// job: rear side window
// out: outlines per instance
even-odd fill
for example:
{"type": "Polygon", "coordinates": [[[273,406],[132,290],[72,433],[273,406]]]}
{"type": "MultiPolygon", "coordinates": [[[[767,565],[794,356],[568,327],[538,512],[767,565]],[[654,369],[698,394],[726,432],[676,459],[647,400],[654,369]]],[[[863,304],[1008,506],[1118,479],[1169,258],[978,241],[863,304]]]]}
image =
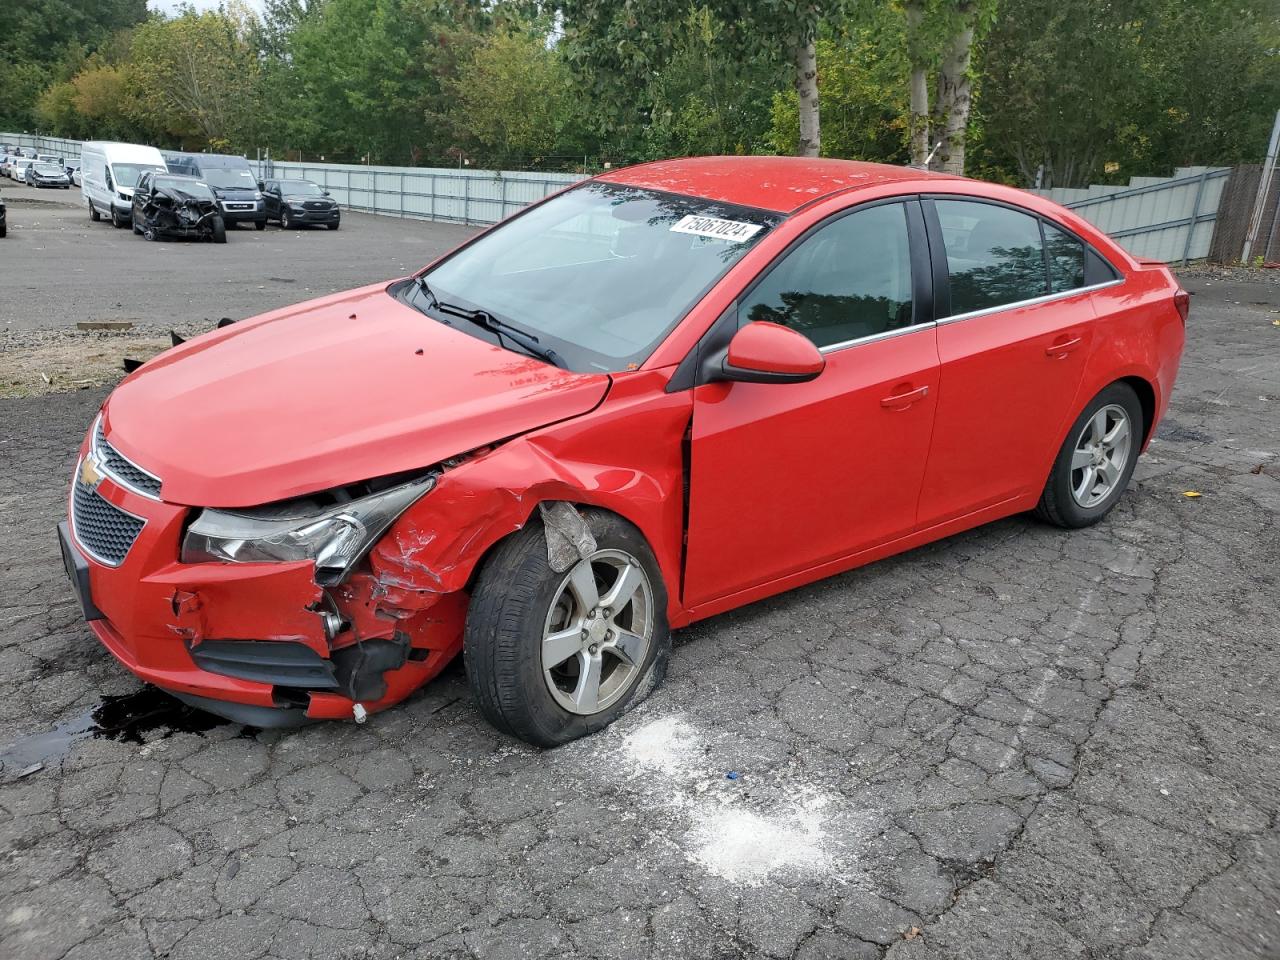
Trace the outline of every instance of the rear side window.
{"type": "Polygon", "coordinates": [[[1081,241],[1045,222],[1043,226],[1047,261],[1049,270],[1049,292],[1056,293],[1072,290],[1086,285],[1085,272],[1085,248],[1081,241]]]}
{"type": "Polygon", "coordinates": [[[739,325],[755,321],[768,321],[788,326],[803,334],[821,348],[909,326],[913,321],[911,262],[906,212],[902,203],[891,203],[853,212],[819,228],[785,256],[743,300],[739,308],[739,325]]]}
{"type": "Polygon", "coordinates": [[[936,209],[943,235],[950,283],[951,315],[980,311],[1042,296],[1049,292],[1038,218],[997,205],[967,201],[937,200],[936,209]]]}

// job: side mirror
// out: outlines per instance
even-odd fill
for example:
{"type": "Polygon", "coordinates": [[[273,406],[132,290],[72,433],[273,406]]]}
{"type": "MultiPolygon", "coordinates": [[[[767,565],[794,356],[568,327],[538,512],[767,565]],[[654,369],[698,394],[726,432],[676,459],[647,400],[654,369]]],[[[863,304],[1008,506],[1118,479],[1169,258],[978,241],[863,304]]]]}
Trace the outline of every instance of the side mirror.
{"type": "Polygon", "coordinates": [[[257,184],[257,188],[260,192],[265,191],[264,181],[258,179],[257,184]]]}
{"type": "Polygon", "coordinates": [[[825,369],[825,358],[813,343],[805,336],[785,326],[765,321],[750,322],[736,332],[731,340],[721,365],[720,379],[732,381],[760,383],[794,383],[812,381],[825,369]]]}
{"type": "Polygon", "coordinates": [[[330,197],[331,196],[330,192],[326,190],[327,191],[323,191],[323,195],[326,197],[330,197]]]}

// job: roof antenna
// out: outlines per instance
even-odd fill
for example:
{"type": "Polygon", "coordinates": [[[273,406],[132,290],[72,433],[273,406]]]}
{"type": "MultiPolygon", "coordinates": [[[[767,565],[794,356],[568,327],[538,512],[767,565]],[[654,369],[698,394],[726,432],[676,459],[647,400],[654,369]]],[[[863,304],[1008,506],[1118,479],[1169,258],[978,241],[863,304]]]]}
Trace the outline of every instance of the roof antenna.
{"type": "Polygon", "coordinates": [[[923,168],[928,169],[929,166],[933,158],[942,145],[942,140],[938,140],[933,148],[926,157],[923,163],[923,168]]]}

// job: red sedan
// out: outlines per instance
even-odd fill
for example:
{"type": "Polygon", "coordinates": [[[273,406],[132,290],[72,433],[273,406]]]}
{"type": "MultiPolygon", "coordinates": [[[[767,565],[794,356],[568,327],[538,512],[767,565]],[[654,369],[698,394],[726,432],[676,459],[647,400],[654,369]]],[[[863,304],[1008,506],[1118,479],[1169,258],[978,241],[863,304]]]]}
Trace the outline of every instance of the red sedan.
{"type": "Polygon", "coordinates": [[[1095,524],[1115,506],[1168,403],[1183,345],[1188,299],[1164,265],[1137,260],[1069,210],[1018,190],[907,169],[846,161],[756,157],[672,160],[606,173],[523,210],[409,278],[334,295],[231,325],[177,346],[129,375],[108,399],[83,444],[60,534],[66,564],[92,630],[130,671],[194,705],[257,726],[364,716],[402,700],[462,651],[479,708],[499,727],[535,744],[554,745],[604,727],[662,681],[673,628],[1008,515],[1028,511],[1064,528],[1095,524]]]}

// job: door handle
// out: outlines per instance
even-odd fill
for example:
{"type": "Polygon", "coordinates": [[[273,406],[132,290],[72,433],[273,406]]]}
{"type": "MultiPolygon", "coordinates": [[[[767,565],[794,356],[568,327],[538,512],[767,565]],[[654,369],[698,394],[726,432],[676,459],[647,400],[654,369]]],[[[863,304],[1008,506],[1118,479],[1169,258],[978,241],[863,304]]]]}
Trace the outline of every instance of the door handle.
{"type": "Polygon", "coordinates": [[[1082,338],[1077,337],[1056,341],[1045,349],[1046,356],[1053,358],[1063,358],[1076,349],[1082,344],[1082,338]]]}
{"type": "Polygon", "coordinates": [[[903,393],[883,398],[880,403],[883,408],[894,410],[904,410],[916,402],[925,398],[930,390],[927,385],[903,393]]]}

